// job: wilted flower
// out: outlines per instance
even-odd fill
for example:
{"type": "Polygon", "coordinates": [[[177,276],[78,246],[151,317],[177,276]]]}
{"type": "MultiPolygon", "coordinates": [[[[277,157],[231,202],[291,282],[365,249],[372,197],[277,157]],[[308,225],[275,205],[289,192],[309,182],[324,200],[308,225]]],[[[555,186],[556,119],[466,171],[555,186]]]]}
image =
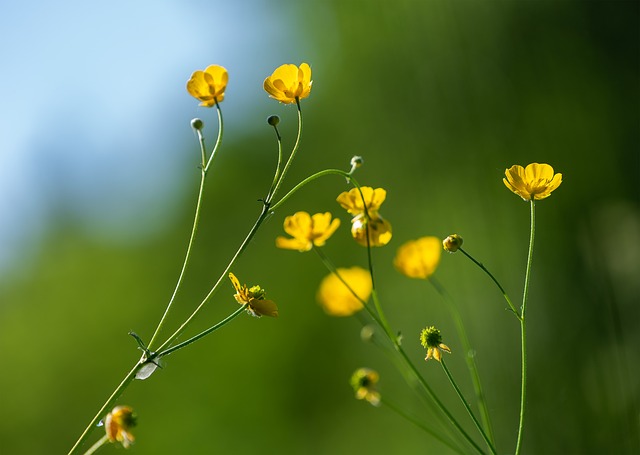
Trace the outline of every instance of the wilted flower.
{"type": "Polygon", "coordinates": [[[245,285],[240,285],[239,281],[233,273],[229,273],[229,277],[236,291],[235,298],[237,302],[243,305],[248,304],[247,311],[251,315],[256,317],[265,316],[278,317],[278,309],[276,305],[273,301],[265,299],[266,291],[257,285],[249,288],[245,285]]]}
{"type": "Polygon", "coordinates": [[[272,75],[266,78],[263,85],[265,91],[273,98],[285,104],[295,103],[300,100],[309,96],[312,84],[311,77],[311,68],[307,63],[303,63],[298,67],[292,64],[285,64],[277,68],[272,75]]]}
{"type": "Polygon", "coordinates": [[[203,71],[199,70],[194,72],[187,83],[186,87],[188,91],[192,96],[201,101],[200,106],[211,107],[224,100],[224,94],[228,80],[228,72],[224,67],[217,65],[211,65],[203,71]]]}
{"type": "Polygon", "coordinates": [[[371,276],[369,272],[359,267],[353,267],[351,268],[338,268],[337,272],[340,276],[349,286],[348,288],[334,273],[328,275],[322,280],[317,293],[317,299],[324,309],[327,314],[334,316],[348,316],[362,309],[363,307],[362,301],[366,302],[369,298],[372,291],[372,287],[371,276]],[[361,300],[360,300],[352,293],[350,287],[361,300]]]}
{"type": "Polygon", "coordinates": [[[545,164],[531,163],[524,168],[519,165],[515,165],[505,171],[506,178],[503,178],[503,182],[511,191],[520,196],[526,201],[533,200],[540,200],[549,196],[562,182],[562,174],[559,173],[555,174],[552,166],[545,164]]]}
{"type": "Polygon", "coordinates": [[[361,368],[356,370],[352,376],[350,381],[355,393],[356,398],[360,400],[366,400],[374,406],[380,406],[380,394],[375,387],[379,379],[379,376],[377,372],[368,368],[361,368]]]}
{"type": "Polygon", "coordinates": [[[136,416],[134,413],[132,408],[128,406],[117,406],[104,418],[104,425],[107,437],[112,442],[119,442],[126,448],[133,444],[135,437],[128,431],[136,425],[136,416]]]}
{"type": "Polygon", "coordinates": [[[457,234],[453,234],[445,238],[442,243],[444,250],[450,253],[454,253],[462,246],[463,242],[463,238],[457,234]]]}
{"type": "Polygon", "coordinates": [[[394,265],[398,271],[411,278],[419,278],[426,279],[434,273],[439,263],[441,255],[441,243],[438,237],[428,236],[404,243],[398,250],[394,261],[394,265]]]}
{"type": "Polygon", "coordinates": [[[420,336],[420,340],[423,347],[428,351],[425,360],[432,358],[440,362],[441,360],[441,350],[451,354],[450,348],[446,345],[442,343],[442,338],[439,330],[432,326],[422,330],[420,336]]]}
{"type": "Polygon", "coordinates": [[[280,236],[276,238],[276,246],[280,248],[296,250],[303,252],[311,250],[314,245],[319,247],[324,245],[327,239],[333,234],[340,224],[340,219],[332,219],[331,213],[318,213],[311,216],[308,212],[301,211],[285,218],[284,225],[284,230],[294,238],[288,238],[280,236]]]}
{"type": "Polygon", "coordinates": [[[387,244],[391,240],[392,234],[391,224],[379,215],[378,211],[386,196],[386,191],[382,188],[361,187],[362,195],[357,188],[352,188],[350,191],[341,193],[337,199],[338,203],[350,213],[353,215],[351,233],[355,240],[363,246],[367,246],[367,230],[369,234],[369,246],[382,246],[387,244]]]}

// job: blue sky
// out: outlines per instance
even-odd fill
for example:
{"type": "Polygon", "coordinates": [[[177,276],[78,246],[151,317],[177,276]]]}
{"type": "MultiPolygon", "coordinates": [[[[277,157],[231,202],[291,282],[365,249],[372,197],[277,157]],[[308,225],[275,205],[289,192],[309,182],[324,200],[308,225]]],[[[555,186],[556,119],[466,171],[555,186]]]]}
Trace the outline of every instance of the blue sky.
{"type": "Polygon", "coordinates": [[[62,2],[1,2],[0,7],[0,56],[3,68],[0,78],[0,274],[17,264],[18,258],[34,254],[45,232],[56,222],[70,222],[92,235],[125,242],[162,228],[180,190],[182,178],[174,170],[185,166],[184,146],[192,139],[188,121],[194,117],[215,118],[186,93],[184,86],[192,71],[214,63],[227,67],[231,78],[224,105],[226,125],[242,124],[250,111],[263,121],[260,102],[266,95],[261,91],[262,80],[280,63],[299,63],[302,48],[309,57],[310,45],[295,33],[294,10],[266,1],[225,2],[189,1],[90,2],[73,0],[62,2]],[[139,222],[141,206],[148,222],[139,222]]]}

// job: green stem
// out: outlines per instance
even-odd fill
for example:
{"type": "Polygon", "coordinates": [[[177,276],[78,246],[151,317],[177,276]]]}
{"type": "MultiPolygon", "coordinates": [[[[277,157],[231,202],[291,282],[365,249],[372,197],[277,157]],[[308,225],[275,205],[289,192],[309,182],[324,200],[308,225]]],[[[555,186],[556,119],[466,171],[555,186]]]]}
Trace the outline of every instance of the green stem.
{"type": "Polygon", "coordinates": [[[531,224],[529,246],[528,256],[525,277],[520,321],[521,329],[521,353],[522,359],[521,382],[521,389],[520,412],[517,441],[516,445],[515,454],[518,455],[521,450],[526,404],[527,372],[527,359],[526,336],[526,307],[530,282],[530,276],[532,264],[533,253],[535,234],[535,202],[532,198],[530,202],[531,214],[531,224]]]}
{"type": "MultiPolygon", "coordinates": [[[[397,336],[394,335],[388,323],[380,317],[380,313],[376,313],[351,287],[339,274],[331,262],[322,252],[319,248],[315,248],[328,269],[338,277],[343,284],[348,288],[352,295],[360,301],[365,309],[384,331],[387,337],[412,373],[417,379],[431,400],[435,403],[437,407],[447,418],[467,441],[480,453],[484,453],[457,421],[453,415],[449,412],[419,372],[401,346],[397,336]]],[[[374,287],[371,294],[377,299],[377,294],[374,287]]],[[[381,309],[379,302],[377,308],[381,309]]]]}
{"type": "MultiPolygon", "coordinates": [[[[205,172],[208,170],[212,163],[214,157],[219,149],[222,142],[224,126],[223,119],[220,106],[219,105],[217,99],[215,99],[216,108],[218,117],[218,122],[219,126],[217,139],[211,154],[208,161],[204,167],[205,172]]],[[[202,145],[204,148],[204,140],[202,140],[202,145]]]]}
{"type": "Polygon", "coordinates": [[[353,181],[353,177],[347,172],[341,170],[335,169],[325,169],[327,170],[320,171],[306,178],[299,183],[277,202],[271,205],[272,210],[275,210],[282,204],[290,197],[304,186],[320,177],[327,175],[339,175],[353,181]]]}
{"type": "Polygon", "coordinates": [[[207,175],[206,170],[203,169],[201,173],[201,177],[194,219],[187,249],[179,277],[169,302],[158,324],[148,345],[148,348],[151,349],[153,344],[163,327],[180,288],[191,256],[192,247],[195,239],[198,227],[204,191],[206,176],[207,175]]]}
{"type": "Polygon", "coordinates": [[[299,99],[296,98],[296,102],[298,115],[298,130],[296,140],[294,146],[290,155],[281,174],[274,187],[272,192],[270,192],[269,197],[265,202],[266,204],[270,204],[270,202],[277,193],[288,171],[299,148],[300,141],[302,132],[303,121],[299,99]]]}
{"type": "Polygon", "coordinates": [[[223,134],[223,119],[220,107],[216,99],[216,105],[219,125],[218,132],[218,136],[214,148],[208,161],[206,159],[206,149],[204,135],[200,129],[196,129],[199,140],[202,162],[201,176],[193,224],[187,249],[178,280],[168,304],[154,332],[148,345],[149,350],[150,349],[161,331],[164,325],[182,283],[191,254],[193,243],[196,236],[200,215],[203,198],[206,177],[214,156],[221,145],[223,134]]]}
{"type": "Polygon", "coordinates": [[[179,327],[157,350],[160,352],[164,350],[183,332],[205,305],[217,291],[223,281],[228,274],[231,268],[246,248],[255,235],[261,225],[268,216],[270,212],[267,205],[265,204],[259,216],[251,229],[238,249],[209,292],[191,314],[179,327]]]}
{"type": "Polygon", "coordinates": [[[492,454],[496,455],[497,453],[495,448],[490,440],[487,436],[479,422],[473,413],[467,401],[464,397],[462,393],[450,372],[446,365],[445,360],[441,358],[440,363],[451,384],[455,390],[458,396],[462,402],[465,408],[484,440],[492,454]]]}
{"type": "Polygon", "coordinates": [[[80,448],[88,438],[92,430],[96,427],[99,422],[113,406],[118,398],[130,383],[132,382],[143,363],[137,362],[136,364],[121,382],[88,425],[80,437],[76,442],[69,452],[69,455],[80,453],[80,448]]]}
{"type": "Polygon", "coordinates": [[[225,325],[229,322],[234,319],[239,315],[247,308],[248,304],[244,304],[234,312],[226,318],[213,326],[194,336],[189,339],[163,351],[159,352],[154,356],[152,356],[151,360],[155,359],[155,358],[159,359],[169,355],[180,349],[181,349],[197,341],[207,335],[217,330],[225,325]]]}
{"type": "Polygon", "coordinates": [[[434,438],[457,453],[464,453],[450,441],[444,438],[436,431],[429,427],[425,425],[416,418],[406,413],[398,407],[393,404],[387,399],[381,398],[381,404],[383,405],[417,427],[421,429],[434,438]]]}
{"type": "Polygon", "coordinates": [[[99,440],[84,453],[84,455],[91,455],[93,454],[100,448],[109,441],[109,439],[107,435],[105,435],[99,440]]]}
{"type": "Polygon", "coordinates": [[[454,322],[465,353],[465,358],[472,380],[483,424],[491,443],[495,445],[495,442],[486,399],[481,382],[474,352],[472,348],[460,313],[451,296],[437,279],[432,276],[428,280],[447,303],[449,309],[454,322]]]}
{"type": "Polygon", "coordinates": [[[505,299],[508,304],[511,311],[515,314],[518,319],[521,319],[521,316],[511,301],[508,295],[502,286],[489,270],[480,262],[474,258],[462,248],[460,246],[459,250],[467,257],[484,271],[493,281],[498,287],[502,293],[505,299]]]}

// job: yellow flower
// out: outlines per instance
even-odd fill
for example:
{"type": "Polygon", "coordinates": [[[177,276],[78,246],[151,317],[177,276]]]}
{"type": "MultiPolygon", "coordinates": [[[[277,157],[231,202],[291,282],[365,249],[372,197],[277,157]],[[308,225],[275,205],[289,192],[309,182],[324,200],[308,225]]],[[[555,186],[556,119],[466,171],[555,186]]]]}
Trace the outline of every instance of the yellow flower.
{"type": "Polygon", "coordinates": [[[375,387],[379,379],[379,376],[377,372],[368,368],[361,368],[356,370],[352,376],[350,381],[355,393],[356,398],[360,400],[366,400],[374,406],[380,406],[380,394],[375,387]]]}
{"type": "Polygon", "coordinates": [[[340,276],[349,286],[348,288],[334,273],[327,275],[322,281],[317,293],[317,299],[324,309],[327,314],[334,316],[349,316],[363,308],[362,300],[366,302],[369,298],[372,291],[371,277],[369,272],[359,267],[353,267],[351,268],[338,268],[337,272],[340,276]],[[352,293],[349,287],[361,298],[359,299],[352,293]]]}
{"type": "Polygon", "coordinates": [[[312,84],[311,77],[311,68],[307,63],[303,63],[298,67],[292,64],[285,64],[277,68],[272,75],[266,78],[263,85],[265,91],[273,98],[285,104],[295,103],[300,100],[309,96],[312,84]]]}
{"type": "Polygon", "coordinates": [[[110,442],[120,442],[126,449],[136,440],[129,430],[136,425],[136,417],[131,407],[127,406],[116,406],[106,417],[104,421],[105,431],[110,442]]]}
{"type": "Polygon", "coordinates": [[[238,303],[243,305],[248,304],[247,308],[247,312],[256,317],[265,316],[278,317],[278,309],[276,305],[273,301],[265,299],[266,291],[257,285],[249,288],[245,285],[240,285],[239,281],[233,273],[229,273],[229,277],[236,291],[235,298],[238,303]]]}
{"type": "Polygon", "coordinates": [[[309,213],[301,211],[285,218],[284,225],[284,230],[294,238],[288,238],[280,236],[276,238],[276,246],[280,248],[296,250],[303,252],[311,250],[314,245],[319,247],[324,245],[326,241],[336,230],[340,224],[340,219],[331,220],[331,213],[318,213],[311,216],[309,213]]]}
{"type": "Polygon", "coordinates": [[[441,255],[441,242],[439,238],[431,236],[420,238],[416,240],[407,242],[398,249],[394,262],[394,266],[403,274],[411,278],[419,278],[426,279],[434,273],[439,263],[441,255]]]}
{"type": "Polygon", "coordinates": [[[428,351],[425,360],[433,358],[439,362],[441,362],[441,350],[451,354],[450,348],[446,345],[442,343],[442,338],[439,330],[432,326],[421,330],[420,339],[422,346],[428,351]]]}
{"type": "Polygon", "coordinates": [[[504,183],[511,191],[520,196],[526,201],[533,200],[540,200],[549,196],[562,182],[562,174],[559,173],[555,174],[552,166],[545,164],[531,163],[524,168],[519,165],[515,165],[505,171],[506,178],[502,178],[504,183]]]}
{"type": "Polygon", "coordinates": [[[383,218],[378,212],[379,208],[386,198],[386,191],[382,188],[361,187],[362,195],[356,187],[347,192],[340,193],[336,201],[351,214],[353,215],[351,233],[355,240],[363,246],[367,246],[367,229],[369,233],[369,242],[370,246],[382,246],[387,244],[392,238],[392,231],[391,224],[383,218]]]}
{"type": "Polygon", "coordinates": [[[199,70],[193,73],[186,86],[187,90],[192,96],[201,101],[200,106],[211,107],[224,100],[224,94],[228,80],[228,72],[224,67],[217,65],[211,65],[203,71],[199,70]]]}

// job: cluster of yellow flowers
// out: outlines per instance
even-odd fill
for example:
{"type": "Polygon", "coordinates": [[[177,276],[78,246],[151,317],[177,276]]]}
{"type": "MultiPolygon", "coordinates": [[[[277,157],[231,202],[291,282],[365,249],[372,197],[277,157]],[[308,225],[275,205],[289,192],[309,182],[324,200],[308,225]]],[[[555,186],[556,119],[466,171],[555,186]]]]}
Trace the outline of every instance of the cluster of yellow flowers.
{"type": "MultiPolygon", "coordinates": [[[[390,223],[380,215],[379,210],[387,195],[386,189],[363,186],[343,192],[337,197],[337,201],[351,216],[351,234],[357,243],[366,247],[379,247],[388,244],[392,237],[392,228],[390,223]]],[[[362,309],[372,293],[371,273],[359,267],[338,269],[321,281],[316,297],[327,313],[334,316],[348,316],[362,309]]],[[[434,273],[439,263],[443,246],[445,251],[456,252],[462,244],[462,238],[455,234],[442,241],[437,237],[427,236],[406,242],[398,248],[394,261],[395,269],[410,278],[427,279],[434,273]]],[[[278,236],[276,240],[276,247],[304,252],[324,246],[326,242],[340,226],[340,221],[329,212],[312,214],[303,211],[299,211],[284,219],[284,230],[290,237],[278,236]]],[[[516,164],[505,171],[504,184],[513,192],[528,201],[539,200],[547,197],[562,183],[562,174],[554,174],[553,168],[547,164],[532,163],[525,168],[516,164]]],[[[311,68],[306,62],[298,66],[291,64],[282,65],[264,80],[263,87],[269,96],[285,104],[294,104],[309,96],[312,87],[311,68]]],[[[204,70],[194,72],[187,83],[187,90],[192,96],[201,101],[200,106],[211,107],[223,101],[228,80],[228,72],[223,66],[211,65],[204,70]]],[[[278,312],[275,303],[264,298],[264,291],[258,286],[251,287],[241,286],[234,274],[229,275],[236,292],[235,297],[237,302],[247,306],[247,311],[254,316],[277,316],[278,312]]],[[[438,348],[430,345],[427,357],[440,358],[438,348]]]]}

